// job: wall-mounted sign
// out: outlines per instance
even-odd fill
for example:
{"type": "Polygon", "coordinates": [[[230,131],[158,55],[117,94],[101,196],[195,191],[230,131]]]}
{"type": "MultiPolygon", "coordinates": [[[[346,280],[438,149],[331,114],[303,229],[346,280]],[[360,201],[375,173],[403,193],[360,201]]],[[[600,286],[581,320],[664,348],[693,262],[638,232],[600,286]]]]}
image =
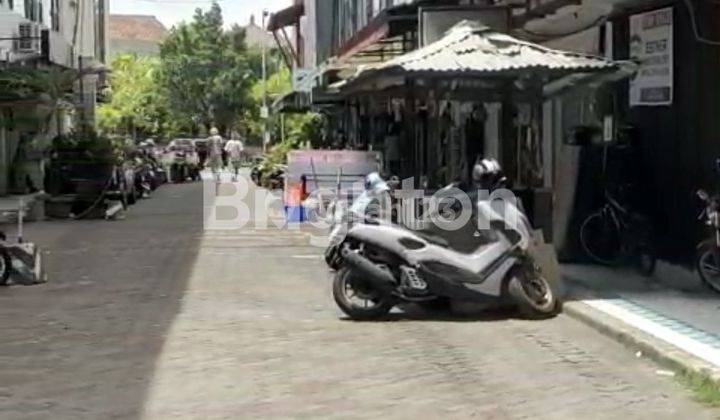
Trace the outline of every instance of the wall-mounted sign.
{"type": "Polygon", "coordinates": [[[299,68],[294,68],[292,75],[292,82],[293,90],[299,92],[311,92],[313,87],[314,87],[316,74],[314,73],[313,69],[299,68]]]}
{"type": "Polygon", "coordinates": [[[630,84],[630,106],[654,106],[671,105],[673,101],[673,8],[667,8],[630,16],[630,58],[639,63],[639,70],[635,77],[630,84]]]}

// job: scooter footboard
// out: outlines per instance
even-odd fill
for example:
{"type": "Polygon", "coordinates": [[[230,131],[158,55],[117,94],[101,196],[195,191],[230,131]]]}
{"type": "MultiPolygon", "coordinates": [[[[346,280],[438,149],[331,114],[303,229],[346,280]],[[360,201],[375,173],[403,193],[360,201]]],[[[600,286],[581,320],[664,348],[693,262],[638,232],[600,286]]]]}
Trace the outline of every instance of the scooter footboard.
{"type": "Polygon", "coordinates": [[[455,276],[429,269],[429,267],[422,265],[418,270],[418,274],[423,278],[428,285],[428,291],[432,294],[437,296],[460,300],[496,300],[502,296],[504,276],[498,280],[494,279],[488,279],[484,282],[480,283],[475,283],[463,282],[455,276]]]}

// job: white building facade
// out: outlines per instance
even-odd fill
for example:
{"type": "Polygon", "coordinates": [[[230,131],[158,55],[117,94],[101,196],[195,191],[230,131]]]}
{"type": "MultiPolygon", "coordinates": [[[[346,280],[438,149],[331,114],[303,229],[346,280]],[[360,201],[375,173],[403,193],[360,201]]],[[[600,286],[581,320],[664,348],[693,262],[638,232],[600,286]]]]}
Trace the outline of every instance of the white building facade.
{"type": "Polygon", "coordinates": [[[0,195],[10,192],[22,193],[29,189],[43,189],[43,152],[58,133],[70,131],[82,121],[89,125],[93,125],[99,87],[104,81],[104,68],[108,46],[106,33],[108,25],[109,0],[0,0],[0,72],[53,67],[77,72],[78,80],[75,85],[75,98],[59,107],[30,101],[0,103],[0,195]],[[59,121],[49,125],[48,121],[59,121]]]}

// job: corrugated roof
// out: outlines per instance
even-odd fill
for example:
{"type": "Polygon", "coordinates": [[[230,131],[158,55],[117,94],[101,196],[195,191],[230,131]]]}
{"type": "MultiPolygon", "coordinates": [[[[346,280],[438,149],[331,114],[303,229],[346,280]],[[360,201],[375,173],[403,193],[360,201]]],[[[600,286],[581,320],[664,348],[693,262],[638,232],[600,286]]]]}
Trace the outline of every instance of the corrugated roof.
{"type": "Polygon", "coordinates": [[[168,33],[167,29],[155,16],[149,15],[125,15],[111,14],[109,17],[109,40],[140,41],[158,43],[164,40],[168,33]]]}
{"type": "Polygon", "coordinates": [[[533,69],[576,71],[592,71],[616,68],[618,63],[598,57],[552,49],[517,39],[506,34],[496,32],[476,23],[466,21],[454,26],[441,40],[409,53],[390,60],[366,71],[371,72],[395,69],[411,72],[440,73],[474,73],[495,74],[533,69]]]}

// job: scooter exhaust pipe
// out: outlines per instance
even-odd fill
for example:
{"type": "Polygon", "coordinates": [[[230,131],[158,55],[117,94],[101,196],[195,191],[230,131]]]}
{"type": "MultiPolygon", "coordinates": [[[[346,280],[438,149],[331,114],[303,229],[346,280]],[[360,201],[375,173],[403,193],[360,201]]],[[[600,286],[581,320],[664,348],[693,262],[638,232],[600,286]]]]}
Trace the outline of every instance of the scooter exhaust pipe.
{"type": "Polygon", "coordinates": [[[376,288],[381,291],[389,294],[395,291],[396,287],[395,279],[391,273],[384,270],[365,257],[355,252],[349,251],[344,251],[343,255],[345,263],[371,283],[376,288]]]}

